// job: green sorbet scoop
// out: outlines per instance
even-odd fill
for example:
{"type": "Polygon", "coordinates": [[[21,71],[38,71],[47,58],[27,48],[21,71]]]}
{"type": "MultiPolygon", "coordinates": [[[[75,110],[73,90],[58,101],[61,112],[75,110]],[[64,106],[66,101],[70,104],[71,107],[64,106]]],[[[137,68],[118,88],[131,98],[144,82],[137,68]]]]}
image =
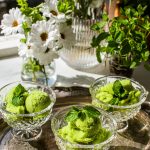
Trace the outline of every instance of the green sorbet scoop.
{"type": "Polygon", "coordinates": [[[39,112],[44,109],[48,107],[50,105],[51,101],[49,95],[47,93],[37,90],[35,90],[31,92],[27,98],[25,103],[26,109],[29,113],[39,112]]]}
{"type": "Polygon", "coordinates": [[[89,107],[87,106],[82,109],[74,108],[67,114],[67,125],[59,129],[58,133],[63,139],[68,141],[72,143],[89,144],[98,144],[106,140],[112,134],[104,128],[102,126],[99,117],[97,110],[89,106],[89,107]]]}

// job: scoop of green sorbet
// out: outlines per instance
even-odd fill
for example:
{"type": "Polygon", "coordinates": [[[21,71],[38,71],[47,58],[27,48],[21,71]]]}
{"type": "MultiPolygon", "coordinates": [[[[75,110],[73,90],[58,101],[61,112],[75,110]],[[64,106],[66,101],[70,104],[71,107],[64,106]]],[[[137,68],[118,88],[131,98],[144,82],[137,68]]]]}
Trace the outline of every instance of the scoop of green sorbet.
{"type": "Polygon", "coordinates": [[[68,141],[72,143],[87,144],[96,144],[100,143],[104,141],[110,136],[110,132],[103,128],[100,121],[99,117],[96,117],[89,115],[90,114],[86,111],[82,110],[79,116],[81,115],[81,113],[85,116],[83,117],[78,117],[78,118],[73,121],[69,121],[67,125],[60,129],[59,130],[58,132],[59,134],[63,139],[68,141]]]}
{"type": "Polygon", "coordinates": [[[7,94],[5,98],[5,102],[8,103],[12,103],[12,100],[14,95],[15,87],[13,87],[7,94]]]}
{"type": "MultiPolygon", "coordinates": [[[[133,104],[138,102],[139,100],[139,96],[140,98],[141,92],[138,90],[134,89],[134,86],[133,88],[131,81],[129,79],[126,79],[122,80],[118,80],[122,86],[123,90],[123,93],[118,93],[121,95],[116,94],[114,90],[113,91],[113,86],[115,83],[116,82],[106,84],[106,85],[101,87],[97,90],[96,97],[96,98],[105,103],[111,104],[113,105],[117,105],[121,106],[133,104]]],[[[119,87],[118,88],[119,90],[119,87]]]]}
{"type": "Polygon", "coordinates": [[[6,110],[12,113],[20,114],[24,114],[25,112],[25,107],[23,106],[16,106],[10,103],[6,105],[6,110]]]}
{"type": "Polygon", "coordinates": [[[49,106],[51,102],[50,98],[48,94],[39,90],[35,90],[31,92],[27,98],[25,103],[26,109],[29,113],[39,112],[44,109],[48,107],[49,106]]]}

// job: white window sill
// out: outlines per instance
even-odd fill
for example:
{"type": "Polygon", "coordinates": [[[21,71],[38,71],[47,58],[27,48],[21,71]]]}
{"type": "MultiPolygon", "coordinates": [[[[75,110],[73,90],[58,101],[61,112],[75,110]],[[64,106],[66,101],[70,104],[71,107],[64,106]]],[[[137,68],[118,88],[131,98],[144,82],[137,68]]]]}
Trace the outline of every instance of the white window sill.
{"type": "Polygon", "coordinates": [[[10,56],[17,55],[17,47],[19,40],[18,35],[12,35],[10,36],[0,36],[0,59],[6,57],[10,56]]]}

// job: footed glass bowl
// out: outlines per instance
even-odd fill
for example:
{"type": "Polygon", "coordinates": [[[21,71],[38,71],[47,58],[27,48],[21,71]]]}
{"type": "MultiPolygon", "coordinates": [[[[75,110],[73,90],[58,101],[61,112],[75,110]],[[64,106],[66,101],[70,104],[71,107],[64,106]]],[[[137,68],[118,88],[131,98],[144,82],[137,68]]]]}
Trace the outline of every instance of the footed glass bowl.
{"type": "Polygon", "coordinates": [[[42,132],[41,126],[47,122],[50,118],[53,106],[55,102],[56,98],[55,94],[51,88],[41,85],[30,82],[25,82],[19,81],[21,82],[16,82],[8,84],[0,89],[0,111],[2,115],[2,116],[7,123],[8,125],[12,127],[12,132],[13,136],[19,140],[28,141],[30,141],[35,140],[39,138],[42,132]],[[6,109],[6,104],[4,100],[7,93],[14,87],[18,85],[19,84],[20,84],[25,87],[28,91],[31,91],[37,89],[45,92],[48,93],[49,96],[51,100],[51,102],[49,106],[43,110],[39,112],[28,114],[17,114],[9,112],[6,109]]]}
{"type": "MultiPolygon", "coordinates": [[[[103,142],[98,144],[88,144],[90,145],[82,144],[76,144],[70,143],[70,142],[63,139],[58,135],[58,130],[66,125],[66,123],[64,119],[66,115],[72,108],[72,106],[69,106],[62,109],[58,112],[52,117],[51,124],[52,130],[54,134],[56,142],[57,145],[60,150],[105,150],[109,149],[110,145],[112,141],[115,137],[116,133],[116,122],[113,118],[113,117],[103,110],[99,108],[92,106],[93,107],[97,109],[101,114],[99,118],[102,124],[102,127],[106,129],[111,132],[111,133],[110,137],[106,138],[108,139],[103,142]]],[[[79,105],[72,105],[79,108],[82,108],[86,105],[82,105],[83,104],[79,105]]]]}
{"type": "Polygon", "coordinates": [[[126,127],[127,129],[127,124],[125,125],[122,123],[132,118],[138,113],[141,108],[141,104],[146,100],[148,93],[144,87],[137,82],[131,79],[125,77],[117,76],[105,76],[100,78],[99,78],[92,84],[90,88],[90,92],[92,97],[92,104],[103,109],[107,111],[114,117],[118,124],[118,131],[123,131],[126,127]],[[105,103],[100,100],[96,98],[96,94],[99,88],[104,86],[109,83],[113,82],[117,80],[121,80],[123,79],[127,79],[131,80],[131,82],[134,88],[141,91],[141,95],[139,99],[139,102],[131,105],[127,105],[123,106],[113,105],[105,103]]]}

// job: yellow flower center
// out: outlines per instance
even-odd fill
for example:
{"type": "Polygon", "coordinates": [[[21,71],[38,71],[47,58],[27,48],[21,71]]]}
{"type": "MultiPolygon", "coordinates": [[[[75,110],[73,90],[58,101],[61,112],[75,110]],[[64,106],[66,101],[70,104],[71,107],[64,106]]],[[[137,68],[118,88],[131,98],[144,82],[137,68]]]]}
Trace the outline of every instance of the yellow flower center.
{"type": "Polygon", "coordinates": [[[48,34],[47,33],[43,33],[39,36],[41,37],[42,41],[46,41],[48,38],[48,34]]]}
{"type": "Polygon", "coordinates": [[[65,39],[65,35],[62,33],[60,33],[62,39],[65,39]]]}
{"type": "Polygon", "coordinates": [[[18,26],[18,21],[16,20],[14,20],[12,24],[12,27],[14,27],[18,26]]]}
{"type": "Polygon", "coordinates": [[[56,11],[52,10],[49,12],[51,13],[55,16],[58,16],[58,13],[56,11]]]}
{"type": "Polygon", "coordinates": [[[28,45],[28,50],[32,49],[31,48],[31,45],[28,45]]]}

